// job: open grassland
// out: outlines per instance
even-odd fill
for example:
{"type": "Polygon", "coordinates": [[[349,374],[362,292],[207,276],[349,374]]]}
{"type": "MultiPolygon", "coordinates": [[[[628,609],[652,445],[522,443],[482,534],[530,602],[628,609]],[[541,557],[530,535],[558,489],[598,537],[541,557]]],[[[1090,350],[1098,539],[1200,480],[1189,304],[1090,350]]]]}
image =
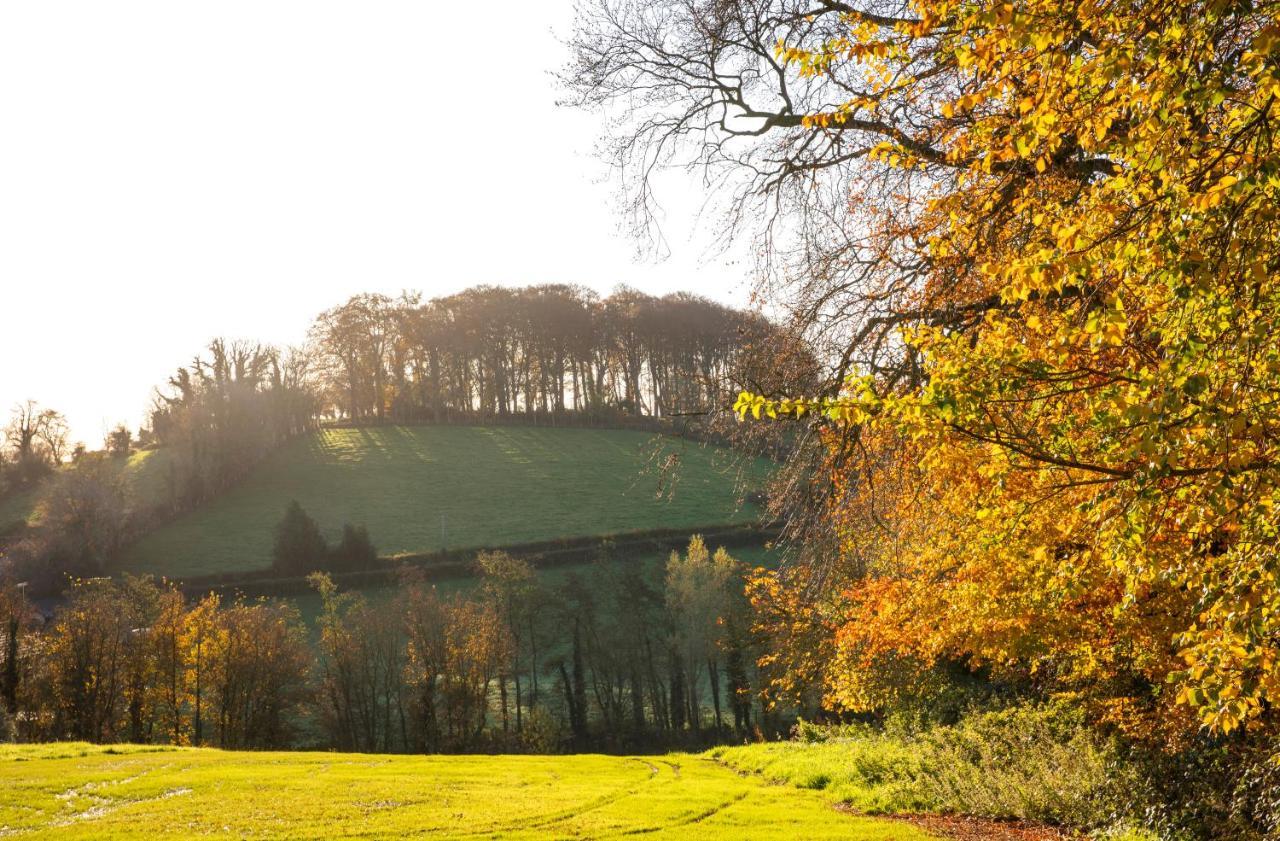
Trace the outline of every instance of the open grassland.
{"type": "Polygon", "coordinates": [[[77,743],[46,746],[0,746],[0,836],[31,838],[116,838],[187,837],[214,834],[230,837],[299,838],[397,838],[415,836],[456,839],[610,838],[640,834],[657,838],[740,839],[844,839],[848,841],[924,841],[931,836],[907,824],[840,813],[815,793],[739,775],[707,758],[685,755],[661,757],[557,756],[389,756],[352,754],[225,752],[207,749],[102,748],[77,743]]]}
{"type": "MultiPolygon", "coordinates": [[[[366,524],[382,556],[666,528],[687,528],[748,522],[759,515],[753,505],[738,505],[739,460],[730,451],[634,431],[561,428],[427,426],[327,430],[296,440],[268,458],[245,481],[213,501],[144,537],[126,553],[119,567],[126,571],[185,576],[260,569],[270,565],[273,532],[289,500],[296,499],[334,540],[345,522],[366,524]],[[647,466],[668,459],[679,466],[671,481],[647,466]]],[[[758,461],[745,466],[746,479],[759,483],[765,477],[769,463],[758,461]]]]}

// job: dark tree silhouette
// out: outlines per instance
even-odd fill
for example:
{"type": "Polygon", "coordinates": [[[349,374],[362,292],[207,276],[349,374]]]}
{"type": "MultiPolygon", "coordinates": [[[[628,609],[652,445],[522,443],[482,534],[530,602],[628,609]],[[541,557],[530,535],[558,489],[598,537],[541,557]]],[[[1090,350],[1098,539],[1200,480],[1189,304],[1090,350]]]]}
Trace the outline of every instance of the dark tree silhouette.
{"type": "Polygon", "coordinates": [[[284,516],[277,527],[273,551],[273,568],[280,572],[290,574],[300,574],[313,571],[326,565],[329,554],[328,547],[318,525],[303,509],[297,501],[293,500],[289,503],[284,516]]]}

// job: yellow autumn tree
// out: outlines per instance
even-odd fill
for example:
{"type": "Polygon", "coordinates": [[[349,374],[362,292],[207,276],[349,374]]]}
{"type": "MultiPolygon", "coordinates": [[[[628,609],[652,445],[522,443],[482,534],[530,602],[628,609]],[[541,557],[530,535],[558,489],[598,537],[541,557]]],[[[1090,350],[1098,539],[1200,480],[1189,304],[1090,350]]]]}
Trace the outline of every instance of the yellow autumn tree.
{"type": "MultiPolygon", "coordinates": [[[[789,72],[822,77],[852,66],[867,92],[803,119],[810,130],[883,119],[886,102],[901,102],[929,118],[914,131],[891,132],[867,153],[887,166],[935,173],[915,222],[909,259],[928,267],[917,310],[940,316],[913,319],[898,335],[923,375],[904,387],[876,376],[850,376],[842,393],[822,399],[773,399],[744,391],[736,408],[744,416],[816,415],[825,423],[857,427],[911,460],[910,495],[892,519],[893,547],[877,554],[870,576],[846,593],[851,618],[837,635],[847,666],[833,688],[837,702],[868,704],[860,678],[879,656],[906,651],[924,662],[952,656],[1004,668],[1051,671],[1059,683],[1079,688],[1115,682],[1113,715],[1160,696],[1164,682],[1212,728],[1230,731],[1280,700],[1277,663],[1276,434],[1280,430],[1279,229],[1280,158],[1272,143],[1280,85],[1280,31],[1273,10],[1248,4],[1062,4],[1019,3],[919,3],[910,19],[874,21],[852,10],[841,13],[849,34],[819,43],[778,43],[778,53],[789,72]],[[940,317],[967,312],[964,325],[940,317]]],[[[838,500],[849,552],[871,533],[856,499],[868,485],[853,481],[838,500]]]]}
{"type": "Polygon", "coordinates": [[[888,691],[876,664],[961,660],[1089,696],[1101,714],[1127,726],[1228,731],[1259,718],[1280,694],[1275,496],[1280,369],[1277,335],[1280,162],[1273,140],[1280,95],[1280,29],[1275,5],[1194,0],[1060,3],[1050,0],[743,1],[713,4],[595,0],[584,5],[567,82],[584,106],[623,104],[611,146],[621,170],[639,179],[635,208],[645,215],[653,170],[668,162],[697,167],[733,184],[730,227],[762,210],[753,246],[769,273],[763,290],[832,363],[833,375],[813,392],[775,383],[745,390],[735,409],[745,416],[799,418],[819,428],[832,488],[819,502],[836,534],[845,577],[822,574],[826,616],[837,610],[839,662],[829,699],[849,707],[873,706],[888,691]]]}

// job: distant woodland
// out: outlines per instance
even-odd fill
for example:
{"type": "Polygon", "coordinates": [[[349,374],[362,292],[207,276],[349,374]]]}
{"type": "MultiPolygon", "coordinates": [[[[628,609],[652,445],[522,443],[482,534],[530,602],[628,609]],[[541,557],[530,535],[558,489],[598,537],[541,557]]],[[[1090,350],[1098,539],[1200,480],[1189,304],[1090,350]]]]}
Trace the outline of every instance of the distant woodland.
{"type": "Polygon", "coordinates": [[[547,285],[516,288],[482,286],[430,301],[408,291],[395,298],[363,293],[318,315],[302,345],[289,348],[218,338],[158,386],[145,424],[136,431],[120,424],[97,451],[71,442],[66,418],[29,400],[13,409],[0,450],[0,499],[39,488],[40,524],[0,523],[0,543],[8,544],[7,561],[41,589],[55,589],[65,574],[96,574],[122,545],[158,521],[190,509],[234,483],[283,441],[323,423],[574,423],[660,427],[669,419],[726,410],[736,389],[748,383],[751,356],[770,342],[775,330],[765,318],[683,292],[656,298],[622,286],[606,298],[576,285],[547,285]],[[125,457],[136,448],[164,446],[168,457],[167,492],[162,503],[143,510],[128,498],[108,460],[125,457]],[[46,480],[61,463],[75,461],[81,468],[46,480]]]}
{"type": "Polygon", "coordinates": [[[554,586],[539,578],[529,563],[501,552],[479,554],[475,592],[447,595],[408,568],[392,600],[372,603],[357,591],[339,591],[327,574],[309,577],[324,605],[312,640],[296,608],[282,600],[186,599],[175,586],[148,578],[88,579],[72,584],[53,620],[45,623],[15,585],[0,580],[0,682],[0,740],[43,741],[61,739],[249,748],[318,747],[382,752],[617,750],[703,744],[777,730],[780,718],[757,703],[761,679],[743,586],[749,570],[721,548],[713,552],[696,536],[684,554],[673,552],[657,580],[636,564],[609,564],[607,543],[598,562],[554,586]]]}
{"type": "Polygon", "coordinates": [[[731,391],[735,367],[743,354],[769,338],[772,327],[759,315],[729,308],[685,292],[656,298],[625,287],[604,298],[580,286],[548,285],[516,289],[484,286],[424,302],[409,293],[395,299],[380,295],[360,295],[320,315],[311,331],[325,414],[355,420],[437,421],[466,416],[542,415],[567,412],[618,412],[636,416],[661,416],[699,410],[723,403],[731,391]]]}

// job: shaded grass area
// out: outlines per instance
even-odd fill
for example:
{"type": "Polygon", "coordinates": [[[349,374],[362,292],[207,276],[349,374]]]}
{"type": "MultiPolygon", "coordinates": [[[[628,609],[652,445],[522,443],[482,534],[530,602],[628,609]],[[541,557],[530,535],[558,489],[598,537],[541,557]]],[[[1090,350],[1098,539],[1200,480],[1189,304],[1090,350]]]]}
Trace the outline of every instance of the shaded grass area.
{"type": "MultiPolygon", "coordinates": [[[[260,569],[270,566],[273,531],[290,499],[297,499],[333,541],[345,522],[365,524],[382,555],[429,552],[449,548],[501,545],[565,537],[751,522],[759,515],[753,504],[738,505],[739,458],[727,450],[636,431],[560,428],[422,426],[324,430],[295,440],[268,458],[244,482],[209,503],[147,535],[125,553],[119,569],[179,577],[260,569]],[[645,469],[654,462],[674,464],[678,469],[669,476],[645,469]]],[[[744,466],[745,480],[759,487],[768,473],[768,461],[758,460],[744,466]]]]}
{"type": "Polygon", "coordinates": [[[842,839],[849,841],[924,841],[931,836],[910,825],[839,813],[814,793],[741,776],[706,758],[686,755],[658,757],[556,756],[391,756],[321,753],[224,752],[208,749],[101,748],[77,743],[42,746],[0,746],[0,834],[36,838],[111,838],[186,837],[215,833],[232,837],[324,838],[429,836],[435,838],[608,838],[640,834],[658,838],[739,839],[842,839]]]}

